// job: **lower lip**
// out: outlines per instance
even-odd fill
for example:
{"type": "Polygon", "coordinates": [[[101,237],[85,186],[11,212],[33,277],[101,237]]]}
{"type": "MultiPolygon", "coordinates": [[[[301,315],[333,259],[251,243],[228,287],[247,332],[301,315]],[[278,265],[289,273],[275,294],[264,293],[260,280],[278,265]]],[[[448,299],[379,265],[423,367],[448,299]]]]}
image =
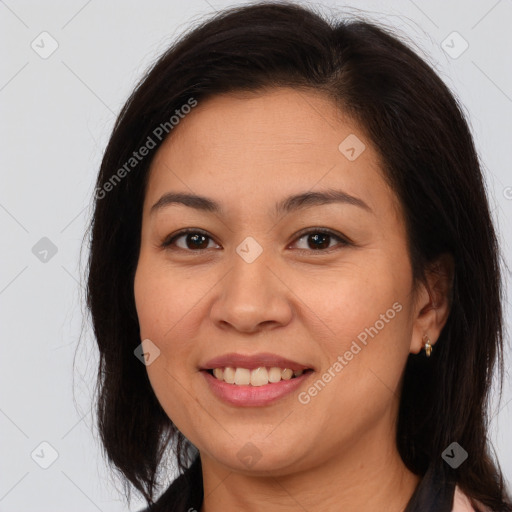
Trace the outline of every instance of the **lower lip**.
{"type": "Polygon", "coordinates": [[[206,371],[200,371],[204,376],[212,392],[220,399],[232,405],[246,407],[263,406],[268,405],[296,391],[313,372],[309,371],[297,377],[287,380],[282,380],[276,383],[271,383],[261,386],[241,385],[229,384],[218,379],[206,371]]]}

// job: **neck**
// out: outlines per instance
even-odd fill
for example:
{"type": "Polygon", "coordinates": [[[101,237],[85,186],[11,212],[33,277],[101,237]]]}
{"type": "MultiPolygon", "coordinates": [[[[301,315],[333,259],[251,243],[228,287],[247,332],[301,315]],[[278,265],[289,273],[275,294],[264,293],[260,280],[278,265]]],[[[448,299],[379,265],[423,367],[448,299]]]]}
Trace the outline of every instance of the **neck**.
{"type": "Polygon", "coordinates": [[[401,459],[395,445],[383,445],[382,438],[371,439],[361,437],[351,449],[321,462],[305,471],[288,474],[283,476],[253,477],[234,472],[205,455],[201,454],[203,476],[204,496],[201,512],[221,512],[233,510],[243,510],[247,512],[258,512],[271,505],[272,512],[290,512],[298,509],[311,510],[322,510],[328,512],[368,512],[376,510],[386,510],[392,512],[402,512],[416,489],[420,479],[408,470],[401,459]]]}

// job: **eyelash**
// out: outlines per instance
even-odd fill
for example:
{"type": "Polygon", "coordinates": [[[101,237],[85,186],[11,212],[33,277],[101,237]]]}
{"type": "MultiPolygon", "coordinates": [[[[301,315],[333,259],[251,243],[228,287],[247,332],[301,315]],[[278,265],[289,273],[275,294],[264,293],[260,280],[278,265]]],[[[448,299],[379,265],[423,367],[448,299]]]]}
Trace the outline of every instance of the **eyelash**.
{"type": "MultiPolygon", "coordinates": [[[[338,233],[325,228],[309,228],[298,233],[293,241],[297,241],[311,234],[320,234],[327,235],[338,240],[338,246],[330,247],[323,249],[297,249],[301,252],[314,253],[329,253],[333,251],[353,244],[349,239],[338,233]]],[[[181,250],[187,252],[201,253],[209,249],[200,249],[192,250],[179,247],[175,249],[171,247],[176,240],[185,235],[190,234],[197,234],[202,235],[211,240],[214,239],[206,232],[197,228],[188,228],[166,238],[161,244],[161,248],[168,250],[181,250]]]]}

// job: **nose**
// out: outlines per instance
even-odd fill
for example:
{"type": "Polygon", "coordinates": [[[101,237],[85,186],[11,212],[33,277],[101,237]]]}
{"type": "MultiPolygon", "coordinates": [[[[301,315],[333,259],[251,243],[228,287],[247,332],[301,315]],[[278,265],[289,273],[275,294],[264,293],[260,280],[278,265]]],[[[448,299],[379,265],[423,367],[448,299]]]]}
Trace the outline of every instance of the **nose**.
{"type": "Polygon", "coordinates": [[[293,295],[280,278],[278,270],[272,264],[271,259],[263,256],[263,254],[251,263],[245,262],[236,252],[233,256],[233,264],[232,269],[222,281],[220,292],[210,311],[212,321],[221,329],[230,329],[246,333],[253,333],[260,330],[269,329],[285,326],[291,321],[293,314],[292,303],[291,299],[293,295]]]}

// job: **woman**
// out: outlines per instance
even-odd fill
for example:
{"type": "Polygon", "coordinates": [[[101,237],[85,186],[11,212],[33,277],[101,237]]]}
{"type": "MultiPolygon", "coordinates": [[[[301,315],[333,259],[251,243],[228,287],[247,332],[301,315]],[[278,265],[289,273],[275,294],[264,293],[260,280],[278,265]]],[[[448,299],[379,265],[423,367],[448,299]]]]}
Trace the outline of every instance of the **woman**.
{"type": "Polygon", "coordinates": [[[109,461],[145,496],[151,511],[273,510],[415,511],[512,510],[497,462],[491,458],[486,425],[487,399],[495,362],[501,363],[502,324],[499,254],[478,160],[469,128],[454,97],[432,69],[393,35],[369,23],[353,21],[328,22],[304,7],[265,2],[222,12],[184,36],[161,57],[137,87],[120,114],[104,156],[98,180],[89,265],[88,300],[101,357],[99,377],[99,428],[109,461]],[[168,449],[175,451],[181,476],[156,500],[157,475],[168,449]]]}

